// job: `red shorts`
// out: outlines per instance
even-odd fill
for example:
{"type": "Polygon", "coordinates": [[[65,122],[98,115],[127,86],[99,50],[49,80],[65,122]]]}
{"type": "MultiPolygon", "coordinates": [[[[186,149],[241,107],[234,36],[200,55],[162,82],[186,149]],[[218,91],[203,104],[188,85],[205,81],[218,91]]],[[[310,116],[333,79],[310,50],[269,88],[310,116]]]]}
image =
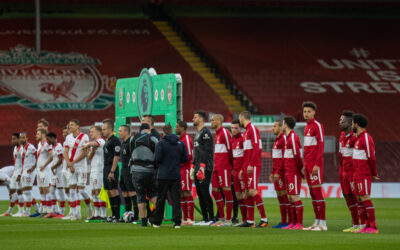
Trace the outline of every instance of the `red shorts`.
{"type": "Polygon", "coordinates": [[[313,167],[309,167],[311,168],[305,168],[306,176],[305,175],[307,182],[308,186],[311,186],[323,184],[323,168],[320,167],[317,175],[315,176],[312,175],[312,171],[313,167]]]}
{"type": "Polygon", "coordinates": [[[279,191],[286,190],[287,184],[286,185],[286,180],[285,176],[280,174],[279,177],[278,181],[274,181],[274,187],[275,191],[279,191]]]}
{"type": "Polygon", "coordinates": [[[247,173],[247,167],[245,170],[247,177],[247,189],[252,189],[257,190],[258,188],[259,174],[260,176],[261,170],[261,166],[255,166],[257,167],[253,167],[253,172],[250,174],[247,173]]]}
{"type": "Polygon", "coordinates": [[[190,178],[190,167],[184,167],[180,169],[181,179],[181,191],[192,191],[192,186],[193,184],[191,179],[190,178]]]}
{"type": "Polygon", "coordinates": [[[354,181],[352,177],[347,175],[343,175],[342,178],[341,187],[344,195],[345,194],[356,194],[354,183],[354,181]]]}
{"type": "Polygon", "coordinates": [[[300,195],[302,179],[300,174],[286,174],[285,177],[286,177],[287,189],[287,194],[290,195],[300,195]]]}
{"type": "Polygon", "coordinates": [[[233,180],[234,188],[235,192],[245,192],[246,190],[246,176],[243,172],[242,179],[239,178],[239,172],[241,171],[234,170],[233,173],[233,180]]]}
{"type": "Polygon", "coordinates": [[[356,192],[358,196],[370,195],[371,193],[371,183],[372,177],[356,177],[358,178],[354,178],[354,183],[356,188],[356,192]]]}
{"type": "Polygon", "coordinates": [[[231,170],[229,169],[214,169],[212,176],[212,188],[218,188],[231,187],[231,170]]]}

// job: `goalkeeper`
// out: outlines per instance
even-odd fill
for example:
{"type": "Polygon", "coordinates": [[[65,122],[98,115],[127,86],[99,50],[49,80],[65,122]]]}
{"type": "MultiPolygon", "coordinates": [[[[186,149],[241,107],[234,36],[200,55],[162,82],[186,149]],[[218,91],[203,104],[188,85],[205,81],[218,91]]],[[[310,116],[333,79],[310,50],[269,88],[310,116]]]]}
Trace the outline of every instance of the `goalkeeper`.
{"type": "Polygon", "coordinates": [[[213,171],[213,158],[214,150],[213,152],[214,145],[212,135],[209,129],[204,126],[204,123],[206,119],[206,113],[203,111],[196,111],[194,114],[193,123],[197,130],[194,140],[193,155],[193,159],[194,169],[191,167],[191,177],[195,182],[197,193],[199,200],[203,218],[203,220],[194,225],[208,226],[212,223],[214,219],[213,202],[210,193],[210,184],[213,171]]]}

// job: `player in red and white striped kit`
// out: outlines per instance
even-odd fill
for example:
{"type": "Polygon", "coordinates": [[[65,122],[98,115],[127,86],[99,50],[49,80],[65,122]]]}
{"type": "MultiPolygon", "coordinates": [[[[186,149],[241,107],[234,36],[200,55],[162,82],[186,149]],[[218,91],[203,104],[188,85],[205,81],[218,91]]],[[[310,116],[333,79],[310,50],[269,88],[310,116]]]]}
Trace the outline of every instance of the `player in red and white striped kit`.
{"type": "Polygon", "coordinates": [[[296,124],[296,122],[294,118],[290,116],[285,116],[283,123],[283,130],[286,136],[286,141],[284,155],[284,164],[288,198],[289,198],[291,205],[292,214],[290,224],[282,229],[301,230],[303,229],[303,205],[300,197],[302,177],[303,177],[302,171],[303,165],[302,153],[300,140],[298,136],[293,130],[296,124]]]}
{"type": "Polygon", "coordinates": [[[327,231],[325,212],[326,210],[326,206],[322,191],[321,185],[323,184],[323,164],[324,142],[324,132],[322,124],[315,120],[314,116],[315,116],[317,105],[312,102],[304,102],[302,106],[303,108],[303,116],[307,124],[304,130],[304,167],[303,171],[307,181],[309,188],[315,215],[315,221],[313,225],[303,230],[322,231],[327,231]]]}
{"type": "Polygon", "coordinates": [[[181,206],[183,214],[183,220],[182,225],[194,225],[194,200],[192,194],[192,187],[193,183],[190,174],[193,157],[193,142],[189,135],[186,132],[187,127],[187,123],[183,121],[178,121],[176,125],[175,132],[180,138],[180,139],[184,144],[188,153],[188,162],[181,164],[181,206]]]}
{"type": "Polygon", "coordinates": [[[246,191],[247,187],[247,183],[246,176],[243,172],[244,171],[243,162],[243,135],[241,132],[242,128],[240,126],[240,120],[234,120],[231,125],[232,137],[232,143],[233,165],[233,182],[236,198],[237,196],[239,206],[242,216],[242,222],[234,226],[240,226],[246,223],[247,219],[246,191]],[[240,176],[240,171],[242,173],[240,176]]]}
{"type": "Polygon", "coordinates": [[[248,111],[243,111],[239,116],[240,123],[246,130],[243,135],[243,163],[248,182],[247,185],[248,194],[247,199],[247,223],[240,227],[255,227],[254,218],[254,205],[255,203],[261,216],[261,220],[257,227],[268,227],[268,221],[266,216],[262,198],[260,193],[258,191],[258,186],[259,176],[261,172],[261,162],[262,144],[260,134],[258,129],[250,121],[251,117],[251,113],[248,111]]]}
{"type": "Polygon", "coordinates": [[[231,189],[231,178],[233,158],[232,155],[232,146],[231,148],[232,141],[230,132],[221,126],[225,118],[221,115],[216,113],[211,120],[211,127],[216,130],[214,154],[214,168],[212,178],[212,191],[218,210],[219,220],[210,226],[231,226],[232,224],[233,196],[231,189]],[[226,209],[226,221],[224,214],[224,200],[221,193],[221,189],[225,197],[226,209]]]}
{"type": "Polygon", "coordinates": [[[371,201],[370,195],[371,193],[371,183],[372,179],[378,180],[380,179],[377,173],[374,142],[372,138],[365,129],[368,123],[368,119],[362,114],[355,114],[353,117],[353,128],[357,135],[357,139],[354,145],[353,154],[353,162],[354,174],[353,176],[356,187],[357,194],[363,205],[360,216],[363,216],[366,222],[366,226],[361,230],[356,233],[378,233],[378,231],[375,219],[375,209],[371,201]]]}
{"type": "Polygon", "coordinates": [[[291,205],[288,198],[286,188],[287,184],[286,184],[284,164],[284,154],[286,142],[286,136],[283,131],[283,121],[274,121],[273,132],[276,137],[272,150],[272,154],[273,168],[271,173],[270,180],[273,181],[275,189],[279,203],[281,216],[281,221],[276,225],[271,228],[281,228],[285,227],[289,225],[288,220],[288,216],[291,221],[291,205]]]}
{"type": "Polygon", "coordinates": [[[353,226],[347,229],[344,229],[343,232],[354,232],[360,230],[360,226],[358,212],[357,199],[354,187],[353,174],[353,150],[356,139],[352,129],[352,123],[353,111],[343,111],[341,115],[339,124],[341,133],[339,144],[339,177],[343,195],[345,199],[351,215],[353,223],[353,226]]]}

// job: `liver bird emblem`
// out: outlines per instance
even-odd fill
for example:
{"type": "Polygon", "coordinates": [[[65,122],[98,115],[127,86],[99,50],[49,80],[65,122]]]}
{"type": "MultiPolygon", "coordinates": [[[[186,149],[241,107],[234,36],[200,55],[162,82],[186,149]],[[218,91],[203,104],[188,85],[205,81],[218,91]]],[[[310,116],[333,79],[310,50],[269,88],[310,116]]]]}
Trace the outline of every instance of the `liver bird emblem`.
{"type": "Polygon", "coordinates": [[[72,80],[68,80],[70,81],[63,80],[63,82],[57,85],[58,84],[46,82],[47,83],[41,83],[40,86],[41,87],[40,91],[47,94],[53,95],[54,99],[52,100],[55,101],[60,97],[64,97],[67,100],[71,100],[72,97],[78,97],[76,93],[71,92],[72,89],[75,84],[76,83],[72,80]]]}

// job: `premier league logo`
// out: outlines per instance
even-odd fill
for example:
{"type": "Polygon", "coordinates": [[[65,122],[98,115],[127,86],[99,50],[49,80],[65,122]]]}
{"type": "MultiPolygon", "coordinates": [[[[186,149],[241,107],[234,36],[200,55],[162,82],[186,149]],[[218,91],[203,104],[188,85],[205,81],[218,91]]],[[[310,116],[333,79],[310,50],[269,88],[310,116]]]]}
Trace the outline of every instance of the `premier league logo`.
{"type": "Polygon", "coordinates": [[[139,118],[142,119],[143,115],[149,114],[151,113],[153,97],[152,94],[152,86],[151,77],[147,69],[143,69],[139,77],[139,83],[137,93],[138,91],[138,104],[139,118]]]}

